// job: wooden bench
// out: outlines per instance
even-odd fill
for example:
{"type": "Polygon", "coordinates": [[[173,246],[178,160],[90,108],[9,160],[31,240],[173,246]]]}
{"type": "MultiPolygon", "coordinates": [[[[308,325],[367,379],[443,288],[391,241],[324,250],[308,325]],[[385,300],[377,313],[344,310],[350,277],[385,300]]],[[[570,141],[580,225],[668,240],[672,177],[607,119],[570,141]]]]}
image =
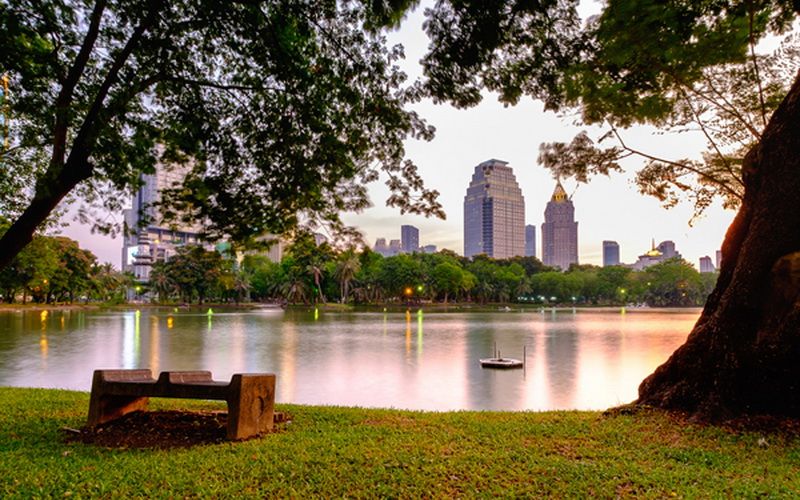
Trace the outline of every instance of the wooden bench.
{"type": "Polygon", "coordinates": [[[117,370],[94,370],[87,426],[92,427],[117,418],[134,411],[146,409],[150,397],[222,400],[227,402],[228,411],[227,438],[231,440],[245,439],[272,430],[274,414],[275,374],[234,374],[229,382],[214,381],[210,371],[182,371],[162,372],[156,381],[149,369],[117,370]]]}

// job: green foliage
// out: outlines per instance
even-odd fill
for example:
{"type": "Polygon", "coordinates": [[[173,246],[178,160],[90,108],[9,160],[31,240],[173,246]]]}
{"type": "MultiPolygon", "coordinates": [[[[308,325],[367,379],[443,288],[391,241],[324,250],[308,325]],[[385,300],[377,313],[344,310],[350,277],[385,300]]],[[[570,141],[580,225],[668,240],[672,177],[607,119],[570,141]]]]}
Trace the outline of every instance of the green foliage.
{"type": "Polygon", "coordinates": [[[422,269],[419,261],[408,254],[402,254],[392,257],[386,258],[383,262],[380,270],[378,273],[378,283],[383,289],[388,296],[399,297],[404,296],[407,288],[416,289],[417,286],[422,283],[422,269]]]}
{"type": "Polygon", "coordinates": [[[464,280],[464,272],[458,265],[450,262],[442,262],[435,267],[432,272],[431,279],[434,290],[444,294],[444,302],[447,303],[449,296],[457,294],[462,288],[462,284],[464,280]]]}
{"type": "Polygon", "coordinates": [[[283,271],[280,264],[271,262],[267,257],[254,254],[244,256],[242,264],[242,271],[248,278],[250,285],[250,296],[253,300],[260,301],[266,300],[275,296],[279,285],[283,279],[283,271]]]}
{"type": "Polygon", "coordinates": [[[220,253],[215,250],[207,250],[200,246],[193,246],[178,247],[176,254],[165,262],[155,263],[151,271],[149,287],[162,301],[168,299],[172,294],[176,294],[182,302],[191,303],[196,299],[200,305],[209,298],[216,298],[225,299],[233,295],[238,302],[241,290],[236,287],[232,260],[225,260],[220,253]],[[235,290],[235,294],[230,293],[235,290]]]}
{"type": "Polygon", "coordinates": [[[646,269],[642,278],[646,281],[646,289],[643,297],[649,305],[660,306],[690,306],[705,302],[708,292],[699,272],[690,264],[681,259],[671,259],[651,266],[646,269]]]}
{"type": "Polygon", "coordinates": [[[740,1],[694,1],[630,0],[607,2],[600,14],[581,25],[573,1],[526,2],[507,0],[495,2],[440,2],[427,12],[426,29],[433,43],[424,61],[428,90],[439,100],[448,100],[458,106],[474,105],[480,100],[482,87],[497,92],[502,102],[514,105],[523,94],[544,101],[547,109],[579,111],[582,123],[603,125],[604,130],[595,140],[583,131],[569,143],[542,143],[539,162],[559,177],[573,177],[579,181],[621,170],[620,161],[631,156],[644,161],[636,179],[641,192],[655,197],[670,207],[685,199],[693,203],[697,217],[717,198],[726,208],[737,208],[743,199],[744,183],[741,166],[745,154],[759,141],[767,121],[788,90],[798,71],[798,44],[795,36],[787,36],[782,47],[772,55],[757,54],[756,45],[766,34],[789,31],[799,5],[788,0],[740,1]],[[624,140],[624,129],[634,124],[649,124],[658,128],[658,133],[699,133],[708,146],[701,158],[670,158],[656,156],[624,140]]]}
{"type": "MultiPolygon", "coordinates": [[[[384,172],[392,194],[387,203],[408,212],[443,215],[436,192],[424,188],[414,164],[405,158],[404,141],[409,138],[430,140],[434,130],[405,106],[421,97],[396,64],[403,55],[401,47],[388,47],[379,28],[396,24],[414,1],[386,2],[291,1],[235,2],[213,0],[37,1],[14,0],[0,4],[0,69],[11,77],[12,148],[0,158],[0,213],[17,220],[34,199],[42,203],[23,217],[35,227],[65,195],[76,194],[86,205],[83,215],[90,218],[92,205],[117,213],[130,192],[139,185],[140,174],[153,172],[156,163],[192,165],[192,172],[183,185],[164,194],[164,213],[173,220],[203,220],[207,238],[252,243],[264,233],[287,234],[302,221],[327,223],[341,230],[340,211],[364,209],[368,204],[365,185],[384,172]]],[[[19,222],[12,237],[18,242],[33,234],[19,222]]],[[[102,230],[113,230],[114,226],[94,220],[102,230]]]]}
{"type": "MultiPolygon", "coordinates": [[[[29,245],[13,259],[9,265],[0,270],[0,294],[5,302],[11,303],[18,299],[25,303],[30,298],[36,302],[48,303],[63,302],[72,303],[77,300],[98,300],[104,302],[123,298],[127,278],[113,269],[110,264],[98,265],[96,258],[90,251],[81,249],[76,241],[63,237],[37,235],[29,245]]],[[[0,225],[0,235],[8,227],[0,225]]]]}
{"type": "MultiPolygon", "coordinates": [[[[715,426],[695,424],[661,412],[641,410],[632,414],[588,412],[428,412],[376,409],[279,405],[277,409],[292,416],[292,424],[279,432],[249,441],[167,450],[109,449],[64,441],[63,429],[83,425],[89,396],[84,393],[36,389],[0,388],[0,454],[0,495],[5,498],[122,497],[212,497],[297,498],[376,497],[403,498],[440,497],[589,498],[752,498],[795,498],[800,490],[797,468],[800,441],[782,433],[734,432],[715,426]]],[[[153,399],[153,409],[217,410],[225,407],[215,402],[153,399]]]]}

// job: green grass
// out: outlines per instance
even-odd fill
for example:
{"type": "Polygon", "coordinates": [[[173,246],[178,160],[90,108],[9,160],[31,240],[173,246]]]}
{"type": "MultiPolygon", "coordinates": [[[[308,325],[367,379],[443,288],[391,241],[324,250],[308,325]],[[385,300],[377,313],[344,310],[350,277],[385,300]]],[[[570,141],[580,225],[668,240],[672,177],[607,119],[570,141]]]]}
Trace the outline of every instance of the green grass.
{"type": "MultiPolygon", "coordinates": [[[[800,496],[800,441],[778,435],[766,436],[766,446],[758,433],[733,434],[720,428],[691,425],[653,411],[607,417],[595,412],[463,412],[437,413],[280,405],[279,410],[290,412],[294,420],[284,431],[256,440],[166,451],[106,449],[82,444],[64,444],[61,427],[81,427],[88,405],[87,393],[48,390],[0,388],[0,497],[229,497],[233,496],[274,497],[501,497],[716,497],[739,498],[800,496]]],[[[219,408],[213,403],[156,399],[152,408],[219,408]]]]}

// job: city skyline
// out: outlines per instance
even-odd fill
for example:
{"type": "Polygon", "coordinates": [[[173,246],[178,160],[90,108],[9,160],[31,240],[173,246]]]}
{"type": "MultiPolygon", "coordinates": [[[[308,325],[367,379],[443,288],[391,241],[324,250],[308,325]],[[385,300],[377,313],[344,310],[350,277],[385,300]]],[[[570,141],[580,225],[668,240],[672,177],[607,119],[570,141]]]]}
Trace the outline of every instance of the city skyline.
{"type": "MultiPolygon", "coordinates": [[[[399,209],[384,207],[389,193],[383,179],[367,186],[374,206],[359,214],[343,213],[344,222],[360,229],[366,242],[374,242],[390,226],[413,225],[425,234],[425,242],[460,253],[463,249],[463,191],[477,159],[499,156],[515,167],[515,175],[527,199],[525,217],[526,224],[541,225],[544,206],[552,191],[553,176],[537,163],[539,143],[569,140],[584,128],[596,139],[601,134],[597,128],[573,126],[571,115],[561,116],[544,111],[541,103],[524,97],[517,106],[503,107],[492,93],[484,92],[484,102],[473,108],[465,110],[424,100],[414,106],[415,110],[438,130],[432,142],[409,140],[406,145],[408,158],[416,162],[421,176],[428,187],[438,190],[448,219],[443,220],[410,214],[401,215],[399,209]]],[[[602,265],[602,240],[613,240],[619,242],[621,262],[634,262],[641,253],[648,250],[652,238],[674,240],[687,260],[696,264],[701,256],[710,255],[719,248],[735,213],[714,202],[703,217],[692,222],[693,210],[691,203],[682,203],[668,211],[654,198],[640,194],[634,183],[634,169],[642,163],[631,158],[620,162],[628,171],[608,177],[600,176],[583,186],[569,180],[561,180],[568,194],[579,193],[581,202],[576,209],[576,220],[581,221],[578,253],[580,263],[602,265]]],[[[678,137],[653,134],[653,128],[638,126],[620,131],[630,145],[654,154],[669,157],[698,157],[705,147],[704,139],[685,133],[678,137]]],[[[422,13],[418,10],[410,14],[401,30],[387,34],[391,43],[404,43],[407,59],[399,62],[412,79],[420,75],[418,61],[426,51],[427,39],[421,29],[422,13]]],[[[91,250],[103,261],[119,265],[121,239],[92,233],[91,227],[72,221],[78,210],[74,206],[62,220],[70,224],[61,234],[81,241],[81,246],[91,250]]],[[[102,215],[122,223],[121,213],[102,215]]]]}

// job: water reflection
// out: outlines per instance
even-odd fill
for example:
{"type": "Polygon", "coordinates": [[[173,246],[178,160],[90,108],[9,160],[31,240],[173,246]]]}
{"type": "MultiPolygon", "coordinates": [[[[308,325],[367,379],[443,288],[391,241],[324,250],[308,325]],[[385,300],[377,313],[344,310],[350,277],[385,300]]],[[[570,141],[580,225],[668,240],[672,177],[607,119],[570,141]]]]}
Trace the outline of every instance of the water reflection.
{"type": "Polygon", "coordinates": [[[278,400],[287,402],[431,409],[592,409],[609,407],[635,399],[638,383],[683,342],[698,314],[698,310],[661,312],[632,310],[620,315],[620,310],[574,312],[570,309],[457,313],[440,313],[421,310],[372,313],[321,313],[317,310],[236,312],[197,310],[148,309],[119,312],[49,311],[0,312],[0,385],[29,385],[89,390],[93,368],[149,368],[153,370],[210,370],[223,381],[236,372],[275,372],[278,376],[278,400]],[[491,355],[496,347],[505,356],[521,358],[527,349],[526,370],[497,371],[481,369],[477,359],[491,355]]]}

